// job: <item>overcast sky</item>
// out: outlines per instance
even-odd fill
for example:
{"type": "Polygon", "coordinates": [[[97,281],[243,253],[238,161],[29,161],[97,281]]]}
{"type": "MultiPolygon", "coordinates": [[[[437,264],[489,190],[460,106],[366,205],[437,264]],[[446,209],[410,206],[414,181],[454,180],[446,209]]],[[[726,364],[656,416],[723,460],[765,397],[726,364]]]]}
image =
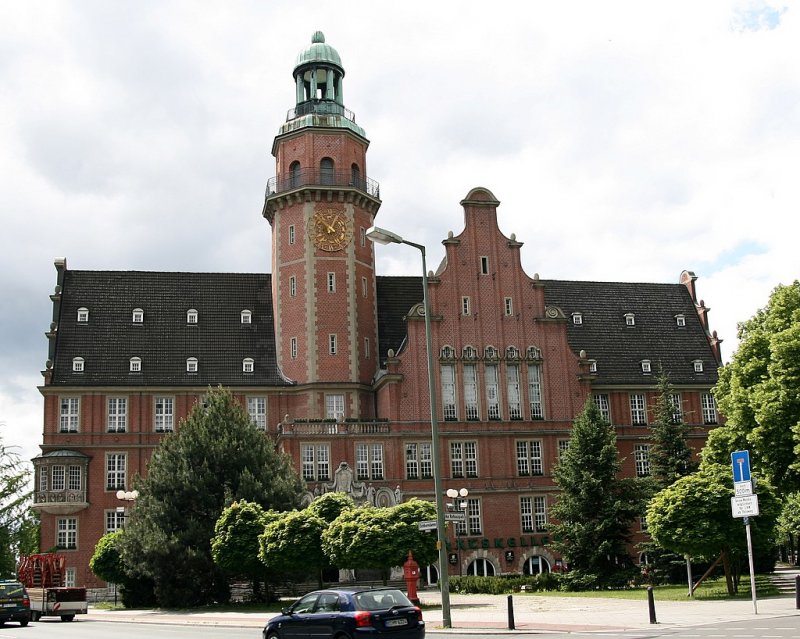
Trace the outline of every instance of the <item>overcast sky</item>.
{"type": "MultiPolygon", "coordinates": [[[[791,1],[551,2],[427,2],[100,1],[4,2],[0,8],[0,369],[0,434],[27,458],[37,455],[42,429],[41,373],[46,359],[56,256],[66,256],[69,268],[236,272],[267,272],[270,267],[269,226],[261,216],[266,180],[274,174],[271,140],[294,102],[293,65],[316,29],[339,51],[345,68],[344,99],[371,141],[366,172],[380,183],[383,203],[375,222],[427,247],[431,269],[444,257],[441,241],[464,227],[460,201],[475,185],[489,188],[501,202],[498,214],[500,229],[524,242],[522,257],[527,274],[556,279],[675,282],[683,269],[693,270],[727,361],[736,345],[736,325],[763,307],[776,284],[792,282],[800,273],[798,206],[800,199],[800,6],[791,1]]],[[[379,274],[419,274],[419,252],[396,246],[377,248],[379,274]]]]}

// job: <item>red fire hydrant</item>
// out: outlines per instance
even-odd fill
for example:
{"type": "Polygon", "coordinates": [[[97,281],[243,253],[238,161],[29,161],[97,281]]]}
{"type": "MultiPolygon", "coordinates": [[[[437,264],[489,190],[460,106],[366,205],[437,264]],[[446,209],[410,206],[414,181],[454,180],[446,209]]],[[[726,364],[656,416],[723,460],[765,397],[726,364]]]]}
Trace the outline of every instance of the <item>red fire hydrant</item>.
{"type": "Polygon", "coordinates": [[[414,559],[411,551],[409,551],[407,561],[403,564],[404,576],[407,586],[407,595],[409,600],[417,606],[419,603],[419,599],[417,595],[417,583],[419,576],[419,565],[414,559]]]}

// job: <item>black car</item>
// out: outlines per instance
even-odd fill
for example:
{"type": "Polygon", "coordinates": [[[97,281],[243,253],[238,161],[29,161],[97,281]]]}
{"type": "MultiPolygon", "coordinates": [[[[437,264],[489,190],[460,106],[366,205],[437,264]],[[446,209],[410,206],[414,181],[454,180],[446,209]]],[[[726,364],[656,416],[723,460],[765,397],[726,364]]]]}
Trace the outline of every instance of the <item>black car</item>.
{"type": "Polygon", "coordinates": [[[22,626],[27,626],[31,618],[30,603],[29,596],[22,583],[10,581],[0,581],[0,626],[9,620],[18,622],[22,626]]]}
{"type": "Polygon", "coordinates": [[[337,588],[311,592],[301,598],[291,606],[283,609],[281,614],[269,620],[263,630],[263,639],[311,638],[354,639],[361,637],[382,637],[396,639],[425,639],[425,625],[420,608],[412,604],[402,591],[392,588],[337,588]]]}

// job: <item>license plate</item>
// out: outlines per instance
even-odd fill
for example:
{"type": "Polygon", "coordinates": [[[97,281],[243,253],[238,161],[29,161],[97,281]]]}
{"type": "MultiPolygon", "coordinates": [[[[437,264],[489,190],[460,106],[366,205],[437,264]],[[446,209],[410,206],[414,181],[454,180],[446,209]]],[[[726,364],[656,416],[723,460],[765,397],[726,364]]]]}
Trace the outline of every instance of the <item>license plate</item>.
{"type": "Polygon", "coordinates": [[[407,625],[407,619],[403,618],[395,618],[391,619],[387,619],[384,624],[388,627],[392,627],[401,626],[407,625]]]}
{"type": "Polygon", "coordinates": [[[0,607],[5,607],[3,608],[11,607],[15,607],[18,605],[14,603],[3,603],[0,607]]]}

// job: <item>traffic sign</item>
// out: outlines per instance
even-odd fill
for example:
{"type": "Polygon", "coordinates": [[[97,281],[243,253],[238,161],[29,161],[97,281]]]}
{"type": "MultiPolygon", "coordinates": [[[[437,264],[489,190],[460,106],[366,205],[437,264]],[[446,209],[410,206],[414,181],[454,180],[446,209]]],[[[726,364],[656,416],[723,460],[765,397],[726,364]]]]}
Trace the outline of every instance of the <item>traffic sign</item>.
{"type": "Polygon", "coordinates": [[[749,482],[751,479],[749,452],[748,450],[731,452],[731,456],[733,471],[733,477],[734,483],[741,482],[749,482]]]}
{"type": "Polygon", "coordinates": [[[461,522],[466,520],[466,516],[464,512],[460,512],[448,512],[444,514],[445,521],[456,521],[461,522]]]}
{"type": "Polygon", "coordinates": [[[734,518],[741,518],[759,515],[758,495],[747,495],[749,496],[733,497],[731,499],[732,514],[734,518]]]}
{"type": "Polygon", "coordinates": [[[744,496],[753,495],[753,481],[738,481],[734,483],[734,488],[735,496],[739,497],[744,496]]]}
{"type": "Polygon", "coordinates": [[[426,520],[418,522],[418,529],[422,531],[436,530],[437,526],[437,520],[426,520]]]}

